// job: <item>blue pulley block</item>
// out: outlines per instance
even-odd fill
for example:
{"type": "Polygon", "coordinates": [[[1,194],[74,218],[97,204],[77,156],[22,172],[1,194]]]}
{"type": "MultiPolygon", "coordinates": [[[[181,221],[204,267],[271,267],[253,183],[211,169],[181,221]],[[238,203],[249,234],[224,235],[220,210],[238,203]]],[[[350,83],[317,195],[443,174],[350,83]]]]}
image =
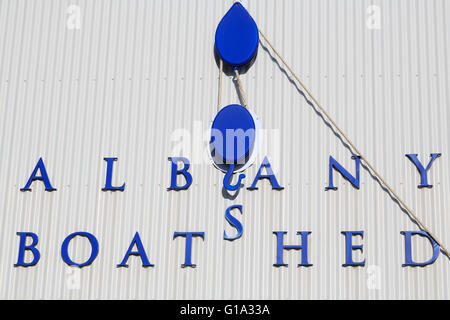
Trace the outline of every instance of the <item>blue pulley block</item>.
{"type": "Polygon", "coordinates": [[[258,49],[259,37],[258,29],[256,23],[244,7],[239,2],[235,2],[222,19],[217,27],[215,37],[215,47],[218,54],[225,63],[233,68],[247,67],[255,57],[258,49]]]}
{"type": "Polygon", "coordinates": [[[211,139],[211,143],[215,154],[215,158],[225,164],[244,164],[254,147],[256,134],[256,125],[252,115],[246,108],[240,105],[234,104],[233,105],[229,105],[221,109],[216,116],[212,124],[211,139]]]}

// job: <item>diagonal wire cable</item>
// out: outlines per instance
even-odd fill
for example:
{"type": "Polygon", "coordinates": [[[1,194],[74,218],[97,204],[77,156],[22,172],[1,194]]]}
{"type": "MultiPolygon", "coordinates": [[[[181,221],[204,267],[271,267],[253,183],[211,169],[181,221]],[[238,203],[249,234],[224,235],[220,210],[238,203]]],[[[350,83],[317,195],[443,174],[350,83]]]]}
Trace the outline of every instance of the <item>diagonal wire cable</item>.
{"type": "Polygon", "coordinates": [[[223,61],[220,57],[219,60],[219,77],[218,92],[218,96],[217,111],[220,111],[222,102],[221,100],[222,96],[222,83],[223,65],[223,61]]]}
{"type": "Polygon", "coordinates": [[[320,110],[326,118],[334,127],[344,139],[351,147],[352,149],[367,166],[391,194],[401,205],[415,221],[419,226],[423,230],[437,243],[442,251],[450,258],[450,255],[446,248],[442,244],[437,238],[425,225],[414,212],[413,210],[409,208],[406,204],[393,189],[383,178],[372,165],[352,142],[321,105],[315,97],[311,93],[292,69],[281,56],[264,34],[259,30],[259,34],[260,34],[267,44],[268,44],[275,54],[281,61],[291,74],[296,80],[301,87],[320,110]]]}
{"type": "Polygon", "coordinates": [[[240,78],[239,72],[237,68],[234,69],[235,74],[238,84],[239,91],[243,104],[245,108],[248,108],[247,100],[242,85],[240,78]]]}

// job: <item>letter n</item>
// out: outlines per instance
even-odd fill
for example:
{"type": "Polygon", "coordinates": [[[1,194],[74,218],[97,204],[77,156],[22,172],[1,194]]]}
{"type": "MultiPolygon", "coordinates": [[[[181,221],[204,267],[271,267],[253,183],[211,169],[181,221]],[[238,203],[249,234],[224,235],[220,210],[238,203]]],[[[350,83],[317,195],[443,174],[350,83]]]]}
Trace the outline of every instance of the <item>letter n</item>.
{"type": "Polygon", "coordinates": [[[330,155],[329,164],[329,185],[324,189],[327,190],[337,190],[338,188],[334,186],[333,181],[333,169],[337,170],[338,172],[356,188],[359,189],[360,187],[360,158],[357,156],[353,155],[351,159],[355,159],[356,169],[356,177],[353,176],[341,165],[331,156],[330,155]]]}

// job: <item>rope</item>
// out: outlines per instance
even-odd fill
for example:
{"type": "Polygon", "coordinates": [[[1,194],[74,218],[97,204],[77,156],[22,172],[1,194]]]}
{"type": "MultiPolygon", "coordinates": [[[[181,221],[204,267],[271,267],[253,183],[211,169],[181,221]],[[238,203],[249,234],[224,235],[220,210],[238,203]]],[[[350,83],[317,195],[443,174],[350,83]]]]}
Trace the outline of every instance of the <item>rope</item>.
{"type": "Polygon", "coordinates": [[[260,30],[259,31],[260,34],[265,41],[270,47],[276,55],[286,67],[292,75],[297,81],[310,98],[325,116],[328,120],[351,147],[353,150],[365,164],[369,167],[372,172],[382,183],[391,194],[403,207],[414,219],[421,229],[427,232],[430,237],[437,243],[442,251],[450,258],[450,255],[446,248],[445,248],[437,238],[422,222],[417,216],[406,204],[397,194],[392,188],[382,177],[375,169],[371,164],[362,154],[334,121],[313,95],[311,93],[295,73],[285,61],[277,51],[272,44],[260,30]]]}
{"type": "Polygon", "coordinates": [[[234,69],[234,70],[238,84],[238,86],[241,98],[245,108],[248,106],[246,97],[242,87],[242,85],[239,74],[237,67],[236,69],[234,69]]]}
{"type": "Polygon", "coordinates": [[[218,98],[217,111],[220,111],[221,107],[222,86],[222,81],[223,65],[223,61],[220,57],[219,59],[219,77],[218,94],[218,98]]]}

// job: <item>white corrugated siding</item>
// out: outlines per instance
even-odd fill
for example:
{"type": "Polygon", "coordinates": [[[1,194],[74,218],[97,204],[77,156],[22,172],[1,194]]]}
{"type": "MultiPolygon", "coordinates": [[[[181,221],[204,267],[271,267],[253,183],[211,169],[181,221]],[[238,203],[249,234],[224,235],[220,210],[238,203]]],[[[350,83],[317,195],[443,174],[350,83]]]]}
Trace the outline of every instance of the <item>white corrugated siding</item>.
{"type": "MultiPolygon", "coordinates": [[[[185,129],[193,136],[190,147],[196,151],[201,144],[201,133],[207,129],[216,113],[218,71],[213,57],[214,29],[233,1],[203,0],[178,1],[148,0],[0,0],[0,298],[163,298],[347,299],[450,298],[449,259],[441,255],[434,264],[425,268],[404,268],[404,240],[399,231],[418,229],[365,170],[361,171],[361,190],[357,190],[336,174],[337,192],[323,191],[328,181],[328,158],[331,154],[353,173],[354,164],[347,149],[317,113],[312,109],[262,47],[253,68],[242,77],[249,104],[269,133],[267,153],[284,191],[272,191],[267,181],[260,182],[258,191],[241,190],[233,201],[222,195],[222,174],[207,161],[197,160],[206,153],[185,150],[181,153],[191,159],[194,182],[188,191],[168,192],[170,167],[167,157],[175,156],[177,129],[185,129]],[[92,232],[100,242],[100,254],[92,265],[77,272],[67,267],[59,255],[63,238],[75,231],[92,232]],[[311,230],[309,253],[312,268],[296,268],[300,253],[291,251],[284,256],[290,268],[275,268],[275,237],[271,231],[288,230],[287,243],[298,243],[297,230],[311,230]],[[30,231],[39,234],[40,263],[30,268],[14,268],[19,244],[17,231],[30,231]],[[343,268],[345,252],[342,230],[364,230],[365,268],[343,268]],[[224,229],[230,230],[224,218],[224,210],[232,204],[243,204],[244,235],[239,241],[227,242],[222,239],[224,229]],[[129,258],[130,268],[117,268],[136,230],[140,234],[154,268],[143,269],[137,256],[129,258]],[[41,183],[34,183],[32,192],[20,192],[41,155],[57,192],[45,192],[41,183]],[[205,231],[205,241],[194,240],[193,261],[198,268],[180,268],[184,258],[184,239],[172,240],[173,231],[205,231]],[[126,182],[126,192],[110,193],[101,191],[105,178],[105,156],[118,156],[114,174],[116,184],[126,182]],[[79,5],[82,15],[80,31],[66,28],[68,5],[79,5]],[[374,276],[380,279],[379,286],[366,285],[374,276]]],[[[248,1],[248,8],[254,19],[351,139],[446,246],[450,246],[449,226],[450,162],[449,26],[450,4],[447,0],[340,0],[248,1]],[[433,189],[418,189],[419,173],[403,154],[419,153],[424,163],[432,152],[442,152],[429,173],[433,189]],[[381,30],[370,30],[366,27],[367,7],[373,4],[381,8],[381,30]]],[[[224,81],[223,104],[239,102],[230,77],[224,81]]],[[[87,242],[76,240],[70,250],[80,260],[89,254],[87,242]]],[[[417,241],[415,254],[424,260],[430,253],[428,243],[417,241]]],[[[251,183],[262,157],[247,172],[246,187],[251,183]]]]}

